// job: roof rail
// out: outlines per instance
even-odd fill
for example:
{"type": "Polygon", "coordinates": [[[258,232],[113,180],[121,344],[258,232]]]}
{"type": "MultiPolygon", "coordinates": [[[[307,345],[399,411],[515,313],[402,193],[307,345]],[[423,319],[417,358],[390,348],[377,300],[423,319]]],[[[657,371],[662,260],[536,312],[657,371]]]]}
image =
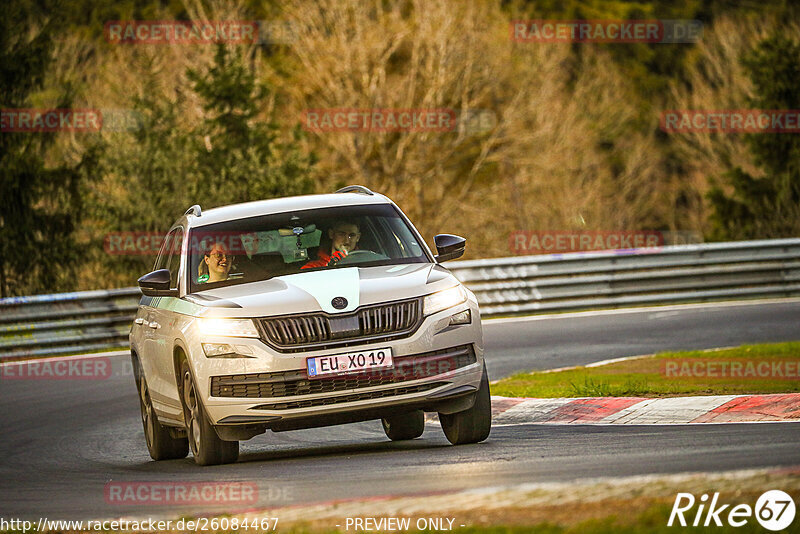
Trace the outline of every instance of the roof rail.
{"type": "Polygon", "coordinates": [[[185,213],[184,215],[193,215],[199,217],[201,216],[202,211],[200,205],[194,204],[196,205],[191,206],[185,213]]]}
{"type": "Polygon", "coordinates": [[[361,194],[374,195],[372,191],[366,187],[361,185],[348,185],[348,186],[341,188],[334,193],[357,193],[361,194]]]}

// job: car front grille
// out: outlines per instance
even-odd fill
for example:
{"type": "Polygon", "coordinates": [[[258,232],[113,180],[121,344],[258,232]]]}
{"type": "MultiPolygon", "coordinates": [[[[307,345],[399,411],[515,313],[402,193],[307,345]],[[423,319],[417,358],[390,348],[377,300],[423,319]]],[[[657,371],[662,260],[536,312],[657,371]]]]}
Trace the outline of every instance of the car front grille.
{"type": "Polygon", "coordinates": [[[326,378],[308,379],[306,370],[269,373],[259,373],[213,376],[211,380],[211,395],[215,397],[256,398],[288,397],[322,393],[330,393],[378,386],[442,375],[470,365],[477,361],[472,344],[455,347],[421,354],[395,357],[393,368],[387,369],[362,371],[348,375],[326,378]]]}
{"type": "Polygon", "coordinates": [[[351,344],[355,340],[360,343],[369,340],[393,339],[411,333],[419,325],[421,317],[421,303],[420,298],[404,301],[364,307],[351,314],[336,316],[321,314],[265,318],[260,320],[265,341],[282,352],[295,352],[321,346],[326,347],[351,344]]]}
{"type": "Polygon", "coordinates": [[[432,383],[389,389],[329,397],[302,400],[259,405],[252,409],[273,410],[281,410],[321,406],[350,402],[391,397],[431,390],[447,384],[446,382],[432,383]]]}

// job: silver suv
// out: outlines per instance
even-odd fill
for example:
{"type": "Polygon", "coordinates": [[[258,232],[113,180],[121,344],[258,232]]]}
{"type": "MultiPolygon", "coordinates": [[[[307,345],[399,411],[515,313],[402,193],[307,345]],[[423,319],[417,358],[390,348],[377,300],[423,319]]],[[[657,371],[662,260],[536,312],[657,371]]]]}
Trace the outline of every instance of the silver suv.
{"type": "Polygon", "coordinates": [[[438,412],[445,435],[452,444],[475,443],[487,438],[491,425],[490,389],[483,359],[482,331],[477,300],[441,263],[464,254],[465,239],[445,234],[434,236],[438,254],[434,256],[410,221],[390,199],[360,186],[350,186],[331,194],[283,198],[227,206],[204,211],[194,205],[169,230],[152,272],[138,279],[143,295],[129,337],[147,447],[154,460],[183,458],[190,448],[198,465],[235,462],[239,454],[238,442],[269,430],[282,431],[380,419],[389,440],[407,440],[421,436],[425,427],[424,412],[438,412]]]}

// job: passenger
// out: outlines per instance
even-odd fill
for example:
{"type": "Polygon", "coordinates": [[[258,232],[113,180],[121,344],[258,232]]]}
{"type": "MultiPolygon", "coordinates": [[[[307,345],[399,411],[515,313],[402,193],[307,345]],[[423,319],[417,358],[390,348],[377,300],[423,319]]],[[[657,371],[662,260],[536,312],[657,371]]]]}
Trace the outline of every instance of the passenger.
{"type": "Polygon", "coordinates": [[[331,244],[330,249],[326,250],[326,247],[320,246],[316,260],[312,260],[303,265],[302,269],[330,266],[334,265],[345,257],[351,252],[357,248],[358,242],[361,236],[358,225],[355,222],[341,220],[333,223],[328,231],[328,235],[331,244]]]}
{"type": "Polygon", "coordinates": [[[217,242],[211,248],[208,252],[206,252],[198,267],[198,283],[210,283],[228,280],[233,261],[233,257],[228,251],[224,244],[217,242]]]}

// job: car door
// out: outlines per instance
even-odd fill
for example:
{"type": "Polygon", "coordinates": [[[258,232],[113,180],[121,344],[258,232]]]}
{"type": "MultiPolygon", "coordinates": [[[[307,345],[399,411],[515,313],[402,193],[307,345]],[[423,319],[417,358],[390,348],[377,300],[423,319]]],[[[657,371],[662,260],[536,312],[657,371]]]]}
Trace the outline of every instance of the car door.
{"type": "MultiPolygon", "coordinates": [[[[180,419],[181,408],[177,394],[176,380],[172,357],[175,337],[174,327],[176,322],[176,314],[173,310],[176,297],[155,297],[152,302],[150,313],[146,328],[149,332],[149,339],[148,351],[151,356],[151,366],[147,375],[152,404],[161,418],[180,419]]],[[[182,227],[175,227],[167,235],[157,267],[169,269],[171,277],[170,289],[178,289],[181,272],[181,254],[184,232],[182,227]]]]}
{"type": "MultiPolygon", "coordinates": [[[[157,385],[157,347],[155,337],[155,329],[150,327],[155,309],[158,303],[158,297],[152,297],[144,296],[141,301],[140,310],[135,321],[136,326],[141,329],[140,362],[152,396],[153,390],[157,385]]],[[[175,235],[174,229],[167,233],[153,268],[154,271],[166,268],[171,252],[170,238],[175,235]]]]}

